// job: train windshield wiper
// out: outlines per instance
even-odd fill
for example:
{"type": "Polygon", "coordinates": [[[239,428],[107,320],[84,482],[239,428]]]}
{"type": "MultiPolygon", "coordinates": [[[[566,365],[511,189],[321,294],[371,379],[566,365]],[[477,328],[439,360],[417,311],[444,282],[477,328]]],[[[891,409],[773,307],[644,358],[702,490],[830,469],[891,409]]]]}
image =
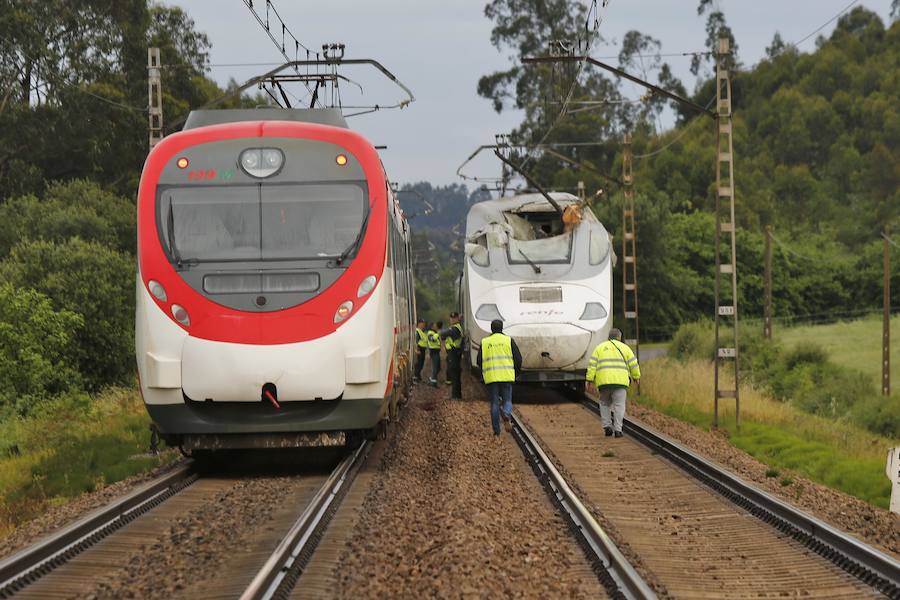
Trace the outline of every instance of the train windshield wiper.
{"type": "Polygon", "coordinates": [[[169,249],[178,271],[187,266],[195,266],[199,263],[199,259],[193,258],[183,259],[176,245],[174,226],[174,217],[172,201],[170,197],[167,218],[167,232],[169,243],[169,249]]]}
{"type": "Polygon", "coordinates": [[[517,251],[523,256],[530,266],[534,269],[535,273],[539,274],[542,272],[540,267],[531,260],[524,252],[520,247],[517,251]]]}
{"type": "Polygon", "coordinates": [[[368,209],[362,222],[360,230],[352,244],[347,247],[338,257],[335,264],[340,265],[346,260],[350,253],[354,251],[360,243],[365,232],[371,209],[368,209]]]}

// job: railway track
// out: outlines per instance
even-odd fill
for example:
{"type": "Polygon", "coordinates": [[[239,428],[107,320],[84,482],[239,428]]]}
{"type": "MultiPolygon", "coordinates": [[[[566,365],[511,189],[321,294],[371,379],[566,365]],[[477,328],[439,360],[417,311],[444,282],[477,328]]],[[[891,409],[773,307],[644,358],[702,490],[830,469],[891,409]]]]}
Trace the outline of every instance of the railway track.
{"type": "Polygon", "coordinates": [[[14,554],[0,562],[0,598],[8,598],[24,590],[29,586],[69,562],[80,554],[188,487],[199,478],[189,462],[145,484],[123,497],[95,511],[37,543],[14,554]]]}
{"type": "Polygon", "coordinates": [[[324,531],[350,487],[355,476],[365,461],[373,443],[366,441],[351,454],[347,456],[324,482],[316,494],[290,528],[253,579],[240,596],[241,600],[258,600],[274,598],[288,598],[298,579],[303,573],[324,531]]]}
{"type": "Polygon", "coordinates": [[[523,452],[551,498],[572,527],[594,568],[595,572],[612,598],[643,599],[656,598],[656,595],[625,557],[606,532],[597,522],[570,487],[541,446],[519,416],[513,414],[513,432],[523,452]]]}
{"type": "Polygon", "coordinates": [[[47,538],[0,562],[0,598],[65,598],[87,596],[117,597],[123,592],[135,596],[209,598],[233,597],[254,598],[285,597],[311,554],[322,531],[372,446],[367,442],[326,472],[312,472],[288,477],[199,475],[190,462],[148,483],[47,538]],[[225,517],[239,510],[259,518],[243,527],[225,517]]]}
{"type": "Polygon", "coordinates": [[[659,596],[684,597],[762,597],[801,593],[808,597],[851,598],[884,596],[900,599],[900,567],[894,559],[751,486],[685,448],[631,419],[626,425],[626,438],[605,438],[593,405],[586,401],[582,404],[556,404],[552,406],[517,405],[522,423],[534,432],[535,440],[561,469],[586,506],[591,506],[629,555],[639,557],[640,567],[659,596]]]}

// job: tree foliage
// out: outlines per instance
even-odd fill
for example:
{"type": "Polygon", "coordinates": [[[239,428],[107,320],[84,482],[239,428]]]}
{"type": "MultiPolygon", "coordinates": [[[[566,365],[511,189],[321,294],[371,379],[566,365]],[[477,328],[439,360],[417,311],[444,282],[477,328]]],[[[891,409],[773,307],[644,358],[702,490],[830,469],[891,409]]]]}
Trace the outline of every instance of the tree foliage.
{"type": "Polygon", "coordinates": [[[36,404],[50,396],[78,387],[81,378],[72,360],[74,352],[74,337],[83,325],[83,318],[68,310],[55,310],[49,298],[33,290],[17,288],[3,282],[0,286],[0,383],[0,415],[15,407],[20,412],[27,412],[36,404]]]}
{"type": "MultiPolygon", "coordinates": [[[[775,248],[775,308],[777,316],[852,314],[878,305],[881,289],[878,234],[886,224],[900,225],[900,92],[895,75],[900,58],[900,25],[885,26],[876,14],[859,6],[841,17],[828,39],[820,38],[815,51],[803,54],[776,34],[765,58],[749,71],[733,63],[734,140],[736,173],[736,211],[740,308],[744,316],[761,316],[764,226],[773,225],[778,242],[775,248]]],[[[681,324],[713,312],[714,222],[710,212],[715,202],[715,130],[712,121],[680,106],[678,127],[661,135],[654,122],[659,100],[650,98],[642,102],[570,114],[560,121],[547,141],[595,142],[599,145],[557,149],[592,168],[583,171],[547,153],[538,153],[530,173],[549,189],[573,189],[580,179],[591,190],[605,190],[593,209],[614,235],[621,227],[620,191],[602,176],[622,173],[621,133],[632,133],[636,192],[642,333],[650,337],[667,337],[681,324]]],[[[654,38],[635,31],[624,36],[618,65],[652,81],[654,67],[661,86],[684,94],[684,88],[655,56],[663,50],[654,38]]],[[[698,13],[707,18],[708,49],[712,52],[719,34],[734,37],[715,0],[702,0],[698,13]]],[[[531,16],[516,22],[505,20],[500,31],[507,48],[541,35],[520,33],[512,25],[543,26],[545,38],[550,27],[531,16]]],[[[628,98],[619,82],[607,80],[614,92],[593,93],[584,85],[580,99],[628,98]]],[[[699,82],[691,100],[705,106],[715,94],[713,79],[699,82]]],[[[528,115],[522,128],[533,130],[548,117],[528,115]]]]}
{"type": "Polygon", "coordinates": [[[133,376],[133,350],[134,288],[134,257],[98,243],[72,238],[59,243],[48,241],[24,241],[15,246],[8,257],[0,265],[0,278],[18,288],[29,288],[49,297],[55,311],[67,311],[78,315],[85,325],[74,332],[75,350],[75,361],[88,389],[95,390],[109,383],[130,383],[133,376]]]}

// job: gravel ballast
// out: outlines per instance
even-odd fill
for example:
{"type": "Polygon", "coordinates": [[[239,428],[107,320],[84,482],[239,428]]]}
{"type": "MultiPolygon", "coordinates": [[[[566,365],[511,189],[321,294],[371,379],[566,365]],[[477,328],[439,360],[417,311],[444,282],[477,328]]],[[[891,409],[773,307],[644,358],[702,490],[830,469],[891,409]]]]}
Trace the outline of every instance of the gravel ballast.
{"type": "MultiPolygon", "coordinates": [[[[509,433],[492,436],[487,402],[446,400],[447,390],[419,386],[386,452],[380,474],[363,504],[361,515],[341,560],[335,597],[604,597],[605,593],[564,521],[552,506],[509,433]]],[[[469,385],[464,392],[466,398],[479,397],[482,388],[469,385]]]]}

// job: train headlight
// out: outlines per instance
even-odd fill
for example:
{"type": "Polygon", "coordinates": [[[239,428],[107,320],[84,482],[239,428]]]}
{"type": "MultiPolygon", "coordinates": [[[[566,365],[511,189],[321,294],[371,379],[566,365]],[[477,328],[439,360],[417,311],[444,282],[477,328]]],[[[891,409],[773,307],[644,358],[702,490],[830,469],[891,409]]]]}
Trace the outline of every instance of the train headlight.
{"type": "Polygon", "coordinates": [[[158,282],[154,280],[150,280],[148,283],[148,288],[152,295],[156,298],[161,302],[167,302],[167,295],[163,286],[158,282]]]}
{"type": "Polygon", "coordinates": [[[584,310],[579,320],[594,320],[606,318],[609,315],[601,303],[590,302],[585,305],[584,310]]]}
{"type": "Polygon", "coordinates": [[[171,308],[172,314],[175,319],[180,323],[186,327],[190,325],[190,320],[189,316],[187,312],[181,305],[173,304],[171,308]]]}
{"type": "Polygon", "coordinates": [[[492,321],[496,319],[503,320],[503,318],[499,312],[496,304],[481,304],[475,314],[476,319],[488,321],[492,321]]]}
{"type": "Polygon", "coordinates": [[[261,178],[265,178],[274,175],[280,170],[284,163],[284,156],[281,150],[274,148],[262,148],[260,149],[249,149],[245,150],[240,154],[239,161],[242,170],[252,177],[261,178]]]}
{"type": "Polygon", "coordinates": [[[334,323],[340,323],[348,317],[352,311],[353,305],[352,301],[348,300],[341,304],[336,311],[334,317],[334,323]]]}
{"type": "Polygon", "coordinates": [[[358,298],[362,298],[368,294],[374,289],[376,282],[376,278],[374,275],[370,275],[363,280],[360,284],[358,288],[357,295],[358,298]]]}

